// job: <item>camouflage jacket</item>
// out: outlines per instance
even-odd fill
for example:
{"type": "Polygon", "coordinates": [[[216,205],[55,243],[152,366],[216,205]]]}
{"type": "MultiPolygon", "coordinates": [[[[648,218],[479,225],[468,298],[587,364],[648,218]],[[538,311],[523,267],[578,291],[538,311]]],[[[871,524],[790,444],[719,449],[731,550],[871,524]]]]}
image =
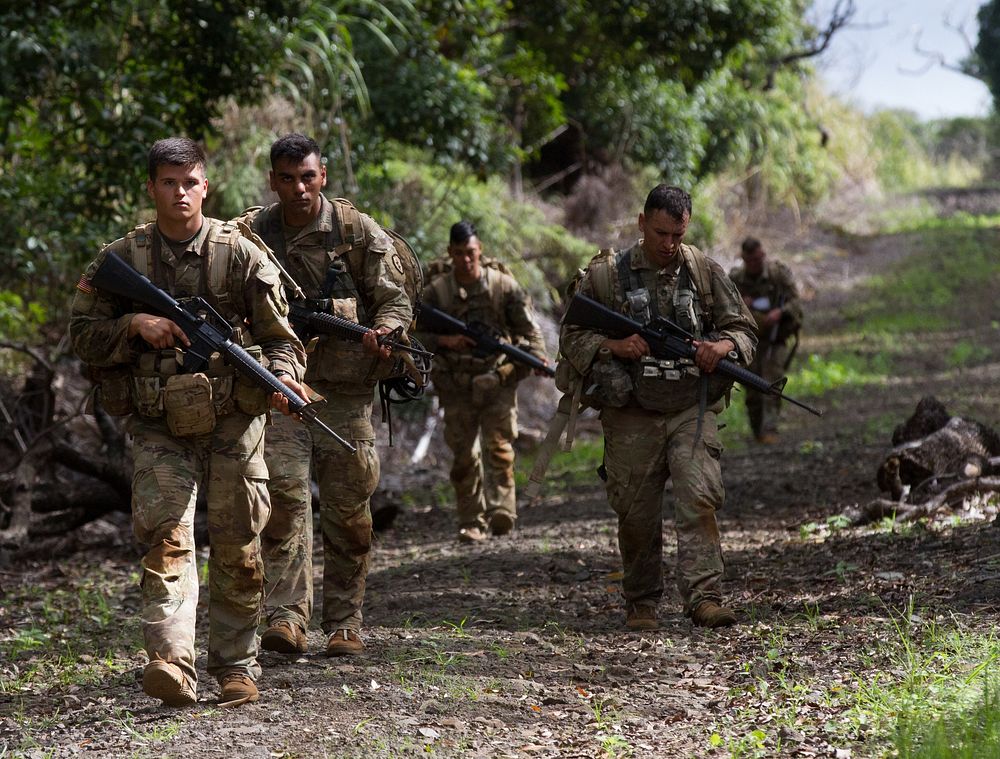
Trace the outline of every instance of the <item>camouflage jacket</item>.
{"type": "MultiPolygon", "coordinates": [[[[391,239],[369,215],[350,210],[351,217],[360,219],[360,230],[349,223],[349,239],[345,240],[337,210],[350,205],[343,201],[333,202],[323,196],[320,214],[304,229],[288,232],[283,224],[280,203],[249,211],[245,217],[253,229],[272,249],[277,258],[308,299],[323,299],[325,287],[329,287],[330,311],[336,315],[370,327],[408,328],[413,318],[413,308],[404,288],[404,273],[391,239]]],[[[364,353],[360,343],[350,342],[330,336],[321,336],[309,356],[306,380],[332,382],[343,392],[369,394],[377,376],[376,359],[364,353]]]]}
{"type": "MultiPolygon", "coordinates": [[[[747,364],[752,362],[757,342],[754,323],[737,290],[722,268],[714,260],[706,259],[710,269],[712,290],[711,329],[719,339],[729,339],[733,341],[742,361],[747,364]]],[[[622,254],[628,253],[631,260],[631,269],[655,300],[656,310],[661,316],[677,320],[674,305],[674,294],[679,284],[681,261],[679,254],[666,268],[654,268],[640,244],[636,244],[622,254]]],[[[582,375],[588,372],[601,345],[607,336],[594,330],[563,324],[560,335],[560,354],[582,375]]],[[[592,260],[577,287],[577,292],[588,296],[619,312],[627,313],[625,296],[617,276],[611,276],[611,292],[597,293],[592,276],[593,268],[598,265],[608,266],[608,254],[603,252],[592,260]]],[[[624,362],[632,371],[634,362],[624,362]]]]}
{"type": "Polygon", "coordinates": [[[743,266],[733,267],[729,275],[742,296],[751,298],[756,303],[750,307],[759,329],[764,317],[769,310],[776,307],[783,297],[782,310],[786,324],[781,331],[786,332],[792,331],[801,324],[803,313],[797,287],[793,276],[789,268],[779,261],[767,259],[761,274],[755,278],[750,277],[743,266]]]}
{"type": "MultiPolygon", "coordinates": [[[[481,278],[470,286],[459,285],[452,271],[446,271],[430,279],[424,289],[422,301],[443,311],[466,323],[481,323],[497,331],[501,340],[517,345],[542,358],[546,356],[544,339],[540,328],[533,314],[530,298],[511,275],[490,266],[483,266],[481,278]]],[[[427,349],[435,353],[433,375],[435,383],[440,387],[442,375],[475,375],[494,368],[507,360],[501,354],[477,357],[470,353],[440,350],[438,335],[422,332],[419,337],[427,349]]]]}
{"type": "MultiPolygon", "coordinates": [[[[259,346],[269,361],[271,371],[283,370],[296,379],[302,379],[305,365],[305,351],[287,321],[288,306],[281,289],[278,269],[258,247],[240,236],[235,249],[229,249],[231,258],[227,265],[227,293],[207,293],[204,278],[203,257],[210,231],[224,222],[206,217],[201,230],[177,255],[161,236],[159,261],[147,275],[158,286],[178,299],[202,294],[230,324],[249,331],[253,343],[259,346]]],[[[105,368],[135,364],[141,354],[153,350],[139,337],[127,338],[128,327],[135,314],[149,311],[143,305],[105,294],[89,285],[89,281],[108,253],[112,251],[132,265],[132,248],[126,238],[121,238],[105,246],[80,279],[71,308],[70,331],[73,350],[79,358],[89,365],[105,368]]],[[[150,225],[150,234],[160,235],[154,224],[150,225]]]]}

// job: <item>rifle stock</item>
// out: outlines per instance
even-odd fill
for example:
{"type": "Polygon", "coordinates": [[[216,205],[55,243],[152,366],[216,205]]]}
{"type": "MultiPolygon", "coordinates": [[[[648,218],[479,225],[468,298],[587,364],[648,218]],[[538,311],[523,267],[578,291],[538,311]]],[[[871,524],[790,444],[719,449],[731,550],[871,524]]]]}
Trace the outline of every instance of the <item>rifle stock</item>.
{"type": "Polygon", "coordinates": [[[183,371],[191,373],[202,371],[207,365],[212,354],[216,352],[223,354],[234,368],[266,392],[279,393],[288,399],[291,410],[305,421],[317,426],[353,453],[357,449],[318,418],[317,402],[309,403],[266,369],[243,348],[232,341],[232,327],[203,298],[192,298],[183,305],[110,251],[90,281],[94,286],[109,293],[138,302],[176,323],[192,343],[184,352],[183,371]]]}
{"type": "MultiPolygon", "coordinates": [[[[571,301],[564,318],[564,323],[590,329],[620,340],[637,333],[646,341],[654,357],[666,359],[693,359],[697,350],[691,342],[695,336],[668,319],[660,317],[646,326],[582,294],[577,293],[571,301]]],[[[715,370],[743,385],[765,394],[779,397],[817,416],[822,416],[823,412],[782,393],[788,378],[781,378],[772,384],[729,359],[721,359],[715,370]]]]}

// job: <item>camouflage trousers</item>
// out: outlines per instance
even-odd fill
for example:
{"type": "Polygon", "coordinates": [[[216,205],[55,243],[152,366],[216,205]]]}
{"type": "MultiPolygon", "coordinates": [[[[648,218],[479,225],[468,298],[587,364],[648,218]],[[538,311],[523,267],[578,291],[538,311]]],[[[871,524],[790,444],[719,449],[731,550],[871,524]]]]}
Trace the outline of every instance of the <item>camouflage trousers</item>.
{"type": "MultiPolygon", "coordinates": [[[[756,437],[766,433],[777,433],[781,399],[771,395],[766,395],[754,390],[744,388],[746,394],[746,405],[752,431],[756,437]]],[[[773,345],[769,352],[766,341],[761,344],[749,369],[771,383],[777,380],[784,374],[784,363],[788,355],[789,347],[783,344],[773,345]]]]}
{"type": "Polygon", "coordinates": [[[267,471],[262,454],[265,417],[234,413],[218,418],[213,433],[181,439],[170,434],[163,420],[132,416],[128,428],[133,437],[134,471],[132,485],[132,507],[135,536],[149,548],[141,562],[142,626],[145,647],[151,661],[160,660],[178,665],[194,686],[197,679],[195,668],[195,622],[199,588],[193,527],[198,489],[206,488],[210,550],[208,565],[210,598],[209,617],[208,672],[217,677],[236,671],[255,678],[259,675],[257,630],[263,599],[263,573],[258,536],[268,517],[267,471]]]}
{"type": "Polygon", "coordinates": [[[657,604],[664,591],[662,556],[662,500],[667,479],[672,476],[677,544],[676,579],[686,614],[690,614],[703,600],[721,601],[720,582],[725,569],[715,511],[722,506],[725,497],[720,462],[722,447],[719,441],[716,412],[721,410],[720,403],[704,414],[701,440],[694,446],[698,410],[696,406],[676,414],[666,415],[635,409],[604,409],[601,416],[605,439],[605,459],[608,499],[618,518],[618,537],[624,572],[623,595],[628,603],[657,604]]]}
{"type": "Polygon", "coordinates": [[[498,387],[481,400],[480,404],[474,406],[470,393],[439,392],[439,399],[444,412],[444,439],[454,457],[449,476],[456,494],[456,505],[459,528],[477,526],[485,529],[489,513],[500,510],[516,518],[516,497],[514,481],[514,452],[512,442],[517,436],[516,385],[498,387]]]}
{"type": "Polygon", "coordinates": [[[313,383],[316,390],[328,398],[319,418],[358,448],[353,455],[326,434],[286,417],[276,417],[266,433],[265,459],[272,474],[268,484],[272,506],[271,517],[262,535],[266,583],[265,611],[268,625],[286,620],[306,631],[311,618],[313,601],[313,526],[310,487],[310,463],[314,468],[319,490],[319,512],[323,544],[322,629],[329,634],[339,629],[360,630],[363,619],[362,610],[373,537],[370,498],[379,482],[380,466],[371,423],[372,396],[340,396],[320,383],[313,383]]]}

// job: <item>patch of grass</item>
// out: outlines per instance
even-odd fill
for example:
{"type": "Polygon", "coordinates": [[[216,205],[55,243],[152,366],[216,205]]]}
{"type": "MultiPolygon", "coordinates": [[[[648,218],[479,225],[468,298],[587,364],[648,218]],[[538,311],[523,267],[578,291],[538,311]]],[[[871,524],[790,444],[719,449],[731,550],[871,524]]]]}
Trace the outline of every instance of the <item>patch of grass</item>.
{"type": "Polygon", "coordinates": [[[952,368],[958,368],[980,364],[985,362],[991,358],[991,351],[989,347],[966,340],[959,340],[952,347],[946,359],[948,366],[952,368]]]}
{"type": "Polygon", "coordinates": [[[1000,683],[994,681],[986,684],[980,696],[969,708],[962,710],[950,710],[928,726],[926,720],[920,715],[909,713],[899,718],[894,743],[900,759],[979,759],[983,757],[1000,756],[1000,683]]]}
{"type": "Polygon", "coordinates": [[[5,601],[18,613],[6,634],[0,634],[0,659],[5,665],[0,672],[0,693],[7,693],[94,684],[132,667],[133,652],[141,645],[138,620],[134,612],[121,609],[126,595],[139,593],[122,573],[109,572],[99,567],[80,577],[70,577],[59,587],[24,586],[11,588],[5,601]]]}
{"type": "Polygon", "coordinates": [[[864,354],[845,352],[834,352],[826,356],[812,354],[790,375],[786,391],[796,397],[820,396],[830,391],[842,387],[858,387],[884,382],[892,372],[891,360],[886,353],[864,354]]]}
{"type": "MultiPolygon", "coordinates": [[[[564,491],[583,484],[599,484],[596,470],[602,462],[604,446],[602,437],[577,437],[570,452],[558,450],[551,460],[546,476],[546,489],[553,491],[564,491]]],[[[517,457],[515,467],[515,486],[520,489],[527,485],[529,474],[534,465],[535,452],[517,457]]]]}
{"type": "Polygon", "coordinates": [[[891,272],[870,279],[863,298],[845,311],[854,328],[867,334],[884,333],[925,332],[961,327],[970,321],[970,308],[992,303],[1000,272],[1000,261],[994,253],[999,237],[993,229],[994,223],[963,227],[952,218],[943,222],[944,226],[933,226],[923,231],[916,243],[920,250],[893,267],[891,272]]]}

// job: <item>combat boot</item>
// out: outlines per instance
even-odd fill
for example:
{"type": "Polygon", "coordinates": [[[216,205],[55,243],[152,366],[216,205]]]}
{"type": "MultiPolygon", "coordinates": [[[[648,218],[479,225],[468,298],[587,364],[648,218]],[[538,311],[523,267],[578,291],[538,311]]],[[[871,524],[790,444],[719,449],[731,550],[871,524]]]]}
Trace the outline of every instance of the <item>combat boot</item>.
{"type": "Polygon", "coordinates": [[[651,631],[659,629],[655,606],[648,604],[629,604],[626,616],[626,626],[629,630],[638,631],[651,631]]]}
{"type": "Polygon", "coordinates": [[[505,535],[511,532],[515,523],[515,519],[510,513],[498,509],[490,513],[488,519],[491,533],[495,536],[500,536],[505,535]]]}
{"type": "Polygon", "coordinates": [[[476,543],[481,542],[487,539],[487,534],[478,524],[460,528],[458,534],[458,540],[463,543],[476,543]]]}
{"type": "Polygon", "coordinates": [[[221,677],[219,681],[221,692],[219,700],[219,707],[233,707],[248,703],[259,701],[259,692],[253,679],[244,673],[232,672],[221,677]]]}
{"type": "Polygon", "coordinates": [[[721,605],[713,601],[702,601],[694,610],[691,615],[692,621],[695,625],[710,628],[716,628],[735,624],[737,620],[735,612],[730,608],[721,605]]]}
{"type": "Polygon", "coordinates": [[[143,689],[146,694],[154,698],[160,699],[165,705],[175,707],[191,706],[197,703],[197,697],[194,687],[189,683],[188,679],[177,665],[159,660],[155,660],[146,665],[143,675],[143,689]]]}
{"type": "Polygon", "coordinates": [[[263,634],[261,638],[261,647],[266,650],[287,654],[305,653],[308,649],[306,634],[300,627],[286,620],[281,620],[270,626],[263,634]]]}
{"type": "Polygon", "coordinates": [[[329,636],[326,650],[326,655],[331,657],[338,656],[354,656],[361,655],[364,651],[365,647],[356,631],[345,629],[339,629],[329,636]]]}

